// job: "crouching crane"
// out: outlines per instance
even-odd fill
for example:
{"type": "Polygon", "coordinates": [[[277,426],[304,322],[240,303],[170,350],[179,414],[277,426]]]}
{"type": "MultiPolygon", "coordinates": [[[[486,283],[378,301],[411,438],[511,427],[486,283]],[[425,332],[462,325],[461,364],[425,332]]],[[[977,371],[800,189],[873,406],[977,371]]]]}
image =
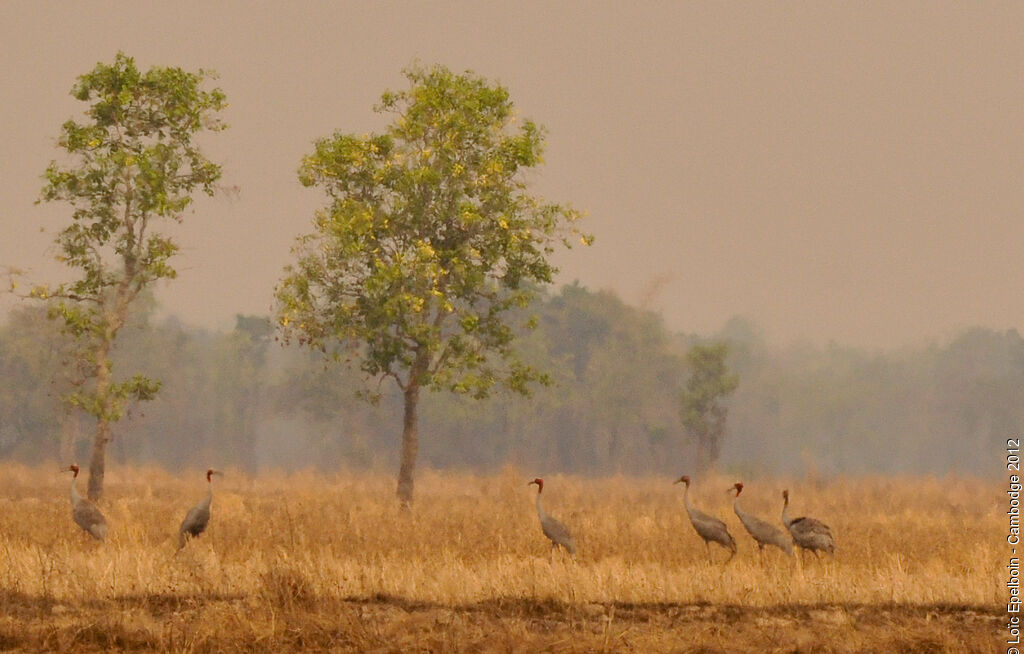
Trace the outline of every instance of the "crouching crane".
{"type": "Polygon", "coordinates": [[[731,552],[726,562],[727,563],[735,556],[737,549],[735,541],[729,532],[725,523],[692,507],[688,498],[690,480],[689,476],[684,475],[674,483],[684,483],[686,487],[684,493],[684,504],[694,529],[704,541],[707,549],[709,559],[711,559],[710,542],[715,542],[731,552]]]}
{"type": "Polygon", "coordinates": [[[759,552],[763,552],[766,545],[772,545],[784,551],[789,556],[793,557],[793,548],[792,539],[775,526],[741,510],[737,500],[744,487],[742,482],[738,482],[728,491],[736,493],[733,505],[735,513],[748,532],[758,544],[759,552]]]}
{"type": "Polygon", "coordinates": [[[834,555],[835,549],[834,540],[830,528],[823,523],[813,518],[805,517],[790,519],[788,515],[789,494],[787,489],[782,491],[784,505],[781,516],[782,521],[789,531],[795,544],[803,551],[810,550],[818,557],[818,551],[824,551],[834,555]]]}
{"type": "Polygon", "coordinates": [[[206,475],[208,486],[208,493],[199,503],[189,510],[179,529],[178,550],[182,549],[190,538],[199,536],[207,527],[211,516],[210,510],[212,502],[212,477],[216,475],[223,476],[222,472],[211,469],[207,469],[206,475]]]}
{"type": "Polygon", "coordinates": [[[70,486],[70,495],[72,507],[72,516],[75,523],[94,538],[103,542],[107,533],[107,525],[105,517],[95,504],[78,493],[76,486],[77,477],[80,471],[78,464],[72,464],[66,468],[62,468],[61,472],[72,472],[73,474],[70,486]]]}
{"type": "Polygon", "coordinates": [[[541,498],[544,482],[542,478],[537,478],[527,484],[530,485],[536,484],[538,488],[536,499],[536,506],[542,530],[545,535],[552,543],[552,549],[561,546],[575,559],[576,553],[576,547],[569,529],[562,523],[545,512],[541,503],[541,498]]]}

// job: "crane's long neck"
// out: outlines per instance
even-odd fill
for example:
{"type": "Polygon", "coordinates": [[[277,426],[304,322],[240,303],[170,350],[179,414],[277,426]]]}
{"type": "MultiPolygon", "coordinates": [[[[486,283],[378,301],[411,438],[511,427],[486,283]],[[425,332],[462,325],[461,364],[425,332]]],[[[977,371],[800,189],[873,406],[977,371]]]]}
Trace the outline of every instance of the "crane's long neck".
{"type": "Polygon", "coordinates": [[[82,501],[82,497],[77,490],[76,484],[77,478],[77,474],[73,474],[70,484],[70,496],[73,507],[82,501]]]}
{"type": "Polygon", "coordinates": [[[542,506],[541,499],[541,489],[538,489],[535,503],[539,518],[543,521],[547,516],[542,506]]]}
{"type": "Polygon", "coordinates": [[[201,506],[208,508],[212,505],[212,477],[208,482],[208,491],[206,495],[200,503],[200,507],[201,506]]]}
{"type": "Polygon", "coordinates": [[[784,505],[782,511],[781,518],[784,525],[789,526],[792,522],[788,514],[788,508],[789,500],[788,496],[784,496],[784,505]]]}
{"type": "Polygon", "coordinates": [[[693,508],[691,504],[688,496],[689,488],[689,483],[685,483],[684,494],[684,505],[688,513],[688,514],[692,514],[693,508]]]}
{"type": "Polygon", "coordinates": [[[741,516],[744,515],[738,504],[738,494],[734,499],[733,505],[734,507],[734,511],[737,516],[741,516]]]}

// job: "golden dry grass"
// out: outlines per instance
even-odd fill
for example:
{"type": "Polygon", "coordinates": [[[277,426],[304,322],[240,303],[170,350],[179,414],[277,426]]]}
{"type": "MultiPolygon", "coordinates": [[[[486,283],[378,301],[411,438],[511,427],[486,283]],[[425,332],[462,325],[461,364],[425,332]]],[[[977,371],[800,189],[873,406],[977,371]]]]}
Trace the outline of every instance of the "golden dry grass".
{"type": "Polygon", "coordinates": [[[201,470],[177,477],[156,469],[115,467],[108,472],[107,494],[100,503],[111,525],[107,543],[94,543],[71,522],[67,488],[70,478],[51,467],[30,469],[8,463],[0,468],[0,649],[102,651],[117,649],[184,651],[597,651],[989,651],[998,638],[1003,594],[1002,489],[995,483],[961,479],[857,479],[815,484],[793,480],[745,480],[744,509],[777,523],[783,486],[791,489],[793,515],[814,515],[834,528],[837,556],[800,565],[774,550],[762,558],[732,512],[725,476],[699,481],[691,492],[695,505],[725,520],[739,543],[739,555],[726,566],[723,551],[715,548],[710,562],[682,507],[682,488],[665,479],[549,477],[545,489],[546,508],[572,528],[581,554],[575,562],[551,551],[537,524],[529,475],[510,469],[488,476],[426,472],[418,480],[416,506],[408,513],[397,508],[393,480],[385,474],[267,474],[255,479],[231,470],[216,487],[210,530],[176,555],[176,529],[186,510],[206,492],[201,470]]]}

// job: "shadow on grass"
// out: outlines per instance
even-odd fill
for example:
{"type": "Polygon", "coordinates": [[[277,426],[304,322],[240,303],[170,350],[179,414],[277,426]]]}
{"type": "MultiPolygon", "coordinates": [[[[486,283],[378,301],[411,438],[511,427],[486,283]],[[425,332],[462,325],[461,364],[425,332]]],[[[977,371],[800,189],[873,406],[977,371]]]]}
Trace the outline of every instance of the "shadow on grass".
{"type": "Polygon", "coordinates": [[[783,646],[791,651],[977,651],[964,643],[985,641],[1000,628],[1003,616],[998,607],[948,604],[790,604],[763,607],[704,603],[572,603],[549,598],[506,597],[461,604],[418,601],[384,594],[360,597],[297,596],[288,579],[268,579],[265,591],[254,594],[132,594],[100,600],[63,601],[0,589],[0,614],[8,618],[0,627],[0,650],[102,652],[120,651],[281,652],[320,650],[345,651],[510,651],[520,649],[562,651],[569,642],[586,650],[669,650],[686,641],[693,651],[720,652],[783,646]]]}
{"type": "MultiPolygon", "coordinates": [[[[910,617],[949,616],[969,616],[1003,618],[1000,606],[940,603],[930,604],[902,603],[842,603],[784,604],[757,606],[733,604],[656,602],[626,602],[574,603],[548,598],[501,597],[474,602],[453,604],[409,599],[399,596],[378,593],[370,596],[320,597],[313,598],[318,606],[390,606],[410,613],[442,609],[460,612],[481,612],[494,615],[525,617],[555,617],[584,609],[590,612],[615,610],[617,618],[627,619],[631,614],[659,614],[700,619],[716,616],[741,618],[750,614],[808,618],[819,612],[838,611],[867,614],[884,614],[897,613],[910,617]]],[[[164,593],[119,595],[106,600],[59,601],[51,597],[30,595],[19,591],[0,589],[0,612],[15,617],[20,613],[26,616],[49,614],[57,607],[71,605],[88,609],[104,609],[112,606],[141,608],[156,614],[170,613],[199,608],[205,605],[246,601],[250,596],[242,594],[193,593],[189,594],[164,593]]]]}

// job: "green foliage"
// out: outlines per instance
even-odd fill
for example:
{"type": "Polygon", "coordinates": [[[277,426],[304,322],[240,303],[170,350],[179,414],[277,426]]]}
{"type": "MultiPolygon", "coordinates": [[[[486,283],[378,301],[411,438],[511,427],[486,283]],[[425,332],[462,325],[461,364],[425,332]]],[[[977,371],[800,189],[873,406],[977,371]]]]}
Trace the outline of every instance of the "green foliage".
{"type": "Polygon", "coordinates": [[[722,404],[723,399],[734,392],[739,384],[739,375],[727,372],[726,359],[730,351],[727,343],[695,344],[687,352],[686,361],[690,376],[680,398],[680,417],[684,429],[698,445],[698,467],[704,468],[715,463],[720,455],[722,438],[724,438],[727,409],[722,404]]]}
{"type": "Polygon", "coordinates": [[[81,409],[91,415],[109,422],[116,422],[122,418],[128,405],[134,401],[148,401],[154,398],[162,385],[160,381],[149,379],[142,375],[136,375],[130,379],[120,382],[110,384],[106,394],[102,397],[95,392],[90,390],[73,392],[67,395],[65,399],[70,405],[81,409]]]}
{"type": "MultiPolygon", "coordinates": [[[[72,164],[65,166],[53,161],[47,169],[41,201],[65,201],[73,207],[72,223],[58,234],[59,260],[81,271],[80,279],[52,291],[42,287],[35,292],[41,297],[52,295],[97,303],[108,290],[125,283],[133,293],[158,279],[176,276],[168,261],[178,248],[170,238],[151,231],[153,218],[167,218],[178,222],[197,189],[212,195],[221,168],[206,159],[192,139],[198,131],[224,129],[214,113],[226,106],[221,90],[204,91],[199,88],[208,74],[184,72],[180,69],[154,67],[144,74],[135,67],[134,60],[119,52],[112,65],[98,64],[93,71],[81,77],[71,91],[75,98],[90,103],[86,122],[66,121],[58,144],[71,155],[72,164]]],[[[94,312],[68,310],[70,321],[80,328],[91,321],[94,329],[101,329],[94,312]]]]}
{"type": "Polygon", "coordinates": [[[518,121],[506,89],[470,73],[456,74],[441,67],[407,69],[408,90],[384,93],[376,111],[395,117],[384,133],[358,136],[340,132],[316,142],[314,151],[303,159],[298,175],[302,184],[322,189],[330,203],[316,215],[314,232],[301,238],[296,247],[297,263],[289,267],[277,290],[279,324],[285,337],[322,350],[342,345],[337,357],[351,356],[354,348],[362,371],[371,378],[392,377],[404,389],[414,385],[484,397],[497,382],[525,394],[531,382],[547,379],[535,369],[521,362],[511,348],[515,332],[507,318],[530,302],[535,284],[549,283],[556,269],[547,260],[559,241],[569,246],[571,237],[591,242],[574,227],[581,214],[569,208],[544,202],[528,194],[523,173],[541,162],[544,131],[531,121],[518,121]]]}
{"type": "Polygon", "coordinates": [[[62,201],[72,206],[72,222],[57,235],[58,259],[76,271],[76,280],[54,287],[36,286],[31,296],[49,301],[49,311],[79,343],[76,357],[93,368],[88,376],[97,380],[90,386],[83,386],[67,397],[71,404],[102,420],[115,421],[122,417],[127,402],[152,399],[161,385],[140,375],[119,383],[107,379],[110,371],[109,353],[113,342],[128,317],[130,304],[154,281],[177,276],[169,261],[178,248],[171,238],[156,231],[160,219],[180,222],[196,191],[213,195],[221,168],[204,157],[193,138],[199,131],[224,129],[215,114],[227,105],[220,89],[202,90],[207,72],[190,73],[177,68],[154,67],[143,74],[131,58],[119,52],[112,64],[100,64],[77,80],[71,95],[89,104],[84,121],[65,121],[58,144],[69,156],[67,164],[52,162],[47,169],[40,201],[62,201]]]}

